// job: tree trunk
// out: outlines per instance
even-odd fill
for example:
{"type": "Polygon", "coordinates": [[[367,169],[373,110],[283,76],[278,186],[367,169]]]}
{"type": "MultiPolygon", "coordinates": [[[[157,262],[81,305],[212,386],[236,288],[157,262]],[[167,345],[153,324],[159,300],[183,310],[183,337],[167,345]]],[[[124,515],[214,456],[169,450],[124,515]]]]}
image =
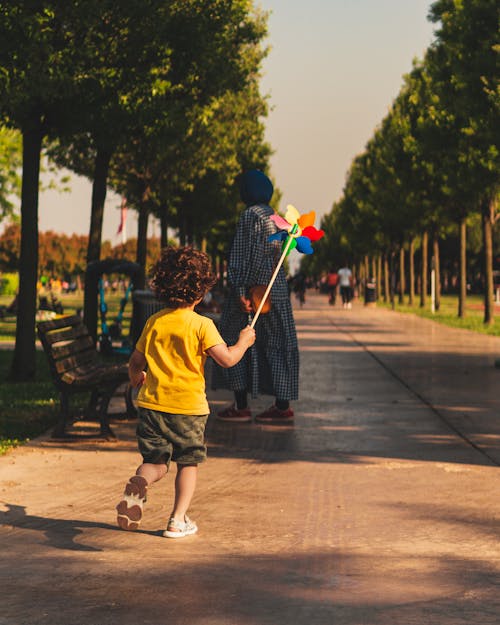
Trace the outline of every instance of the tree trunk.
{"type": "Polygon", "coordinates": [[[435,275],[435,310],[439,311],[440,307],[441,293],[441,286],[440,263],[440,256],[439,239],[438,234],[436,231],[433,235],[433,259],[435,275]]]}
{"type": "Polygon", "coordinates": [[[23,130],[23,162],[22,185],[21,214],[21,237],[19,271],[19,284],[16,331],[16,338],[10,377],[14,381],[25,381],[34,378],[36,371],[36,335],[35,326],[37,302],[38,254],[38,197],[40,166],[40,157],[43,134],[40,123],[36,128],[23,130]]]}
{"type": "Polygon", "coordinates": [[[363,260],[364,262],[364,270],[363,291],[363,298],[366,294],[366,285],[370,280],[370,270],[369,259],[368,255],[365,255],[363,260]]]}
{"type": "Polygon", "coordinates": [[[186,244],[186,238],[187,224],[185,215],[181,215],[181,217],[179,221],[179,242],[180,246],[185,246],[186,244]]]}
{"type": "Polygon", "coordinates": [[[420,301],[420,307],[425,307],[427,302],[428,286],[428,232],[424,231],[422,235],[421,263],[421,278],[420,301]]]}
{"type": "MultiPolygon", "coordinates": [[[[362,297],[363,292],[364,274],[364,267],[361,261],[355,264],[353,279],[354,277],[354,285],[355,285],[354,289],[357,293],[359,297],[362,297]]],[[[354,293],[353,296],[354,298],[354,293]]]]}
{"type": "Polygon", "coordinates": [[[460,258],[459,263],[459,290],[458,313],[458,318],[465,318],[466,314],[465,310],[467,293],[467,278],[466,255],[467,228],[466,223],[466,218],[464,215],[459,222],[459,235],[460,245],[459,254],[460,258]]]}
{"type": "Polygon", "coordinates": [[[386,304],[390,299],[390,290],[389,283],[390,285],[389,266],[389,262],[386,254],[384,254],[383,264],[384,268],[384,296],[383,300],[386,304]]]}
{"type": "Polygon", "coordinates": [[[377,297],[379,300],[382,296],[382,256],[380,253],[377,258],[377,274],[376,272],[377,280],[377,297]]]}
{"type": "MultiPolygon", "coordinates": [[[[91,218],[87,256],[87,265],[91,262],[100,260],[100,256],[102,237],[102,228],[107,186],[107,181],[111,154],[108,150],[98,149],[95,161],[94,176],[92,191],[91,210],[91,218]]],[[[87,275],[84,292],[84,321],[92,337],[97,341],[97,314],[98,310],[97,299],[98,284],[97,282],[98,276],[93,276],[90,280],[87,275]]]]}
{"type": "Polygon", "coordinates": [[[168,224],[167,211],[166,209],[161,212],[160,219],[160,231],[161,229],[160,237],[160,241],[161,249],[168,246],[168,224]]]}
{"type": "Polygon", "coordinates": [[[414,256],[415,252],[415,240],[413,237],[410,242],[409,255],[409,305],[413,307],[415,300],[415,260],[414,256]]]}
{"type": "Polygon", "coordinates": [[[194,240],[194,236],[193,219],[191,215],[192,214],[187,214],[186,217],[186,245],[194,246],[195,241],[194,240]]]}
{"type": "Polygon", "coordinates": [[[137,289],[145,289],[145,276],[147,260],[147,232],[148,228],[149,212],[146,206],[142,202],[139,208],[138,220],[137,241],[136,261],[143,269],[140,279],[140,283],[133,285],[137,289]]]}
{"type": "Polygon", "coordinates": [[[391,306],[394,311],[395,308],[395,279],[394,256],[394,252],[391,251],[389,259],[389,293],[391,306]]]}
{"type": "Polygon", "coordinates": [[[495,203],[493,199],[488,198],[483,202],[482,209],[483,243],[484,267],[485,286],[484,295],[484,323],[488,325],[492,325],[494,321],[494,305],[493,282],[493,254],[492,233],[495,210],[495,203]]]}
{"type": "Polygon", "coordinates": [[[403,244],[401,244],[399,252],[399,281],[400,285],[399,294],[399,304],[403,305],[404,301],[404,296],[406,288],[405,271],[405,252],[403,244]]]}

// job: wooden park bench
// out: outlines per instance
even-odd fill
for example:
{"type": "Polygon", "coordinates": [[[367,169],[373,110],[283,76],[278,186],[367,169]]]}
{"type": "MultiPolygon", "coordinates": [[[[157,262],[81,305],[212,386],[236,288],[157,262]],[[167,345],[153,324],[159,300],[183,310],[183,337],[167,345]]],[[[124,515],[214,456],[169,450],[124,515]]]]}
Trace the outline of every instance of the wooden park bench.
{"type": "MultiPolygon", "coordinates": [[[[69,412],[69,396],[79,393],[91,392],[89,404],[85,414],[91,418],[97,416],[100,423],[100,435],[108,439],[116,438],[109,424],[108,406],[112,397],[120,386],[128,382],[128,368],[126,363],[116,364],[104,359],[96,349],[94,341],[80,317],[76,315],[37,322],[38,335],[49,363],[54,383],[60,394],[60,415],[59,420],[53,432],[53,437],[66,437],[66,427],[73,422],[69,412]]],[[[135,410],[131,400],[131,394],[127,390],[126,394],[127,416],[131,417],[135,416],[135,410]]]]}

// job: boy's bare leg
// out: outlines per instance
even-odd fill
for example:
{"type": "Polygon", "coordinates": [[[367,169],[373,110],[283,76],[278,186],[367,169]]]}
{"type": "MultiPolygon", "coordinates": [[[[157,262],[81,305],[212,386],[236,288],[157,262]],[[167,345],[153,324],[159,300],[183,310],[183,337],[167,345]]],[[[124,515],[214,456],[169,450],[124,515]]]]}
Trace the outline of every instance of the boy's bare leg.
{"type": "Polygon", "coordinates": [[[144,463],[139,466],[136,472],[136,475],[144,477],[149,485],[161,479],[167,473],[168,469],[167,465],[163,463],[160,464],[144,463]]]}
{"type": "Polygon", "coordinates": [[[184,522],[186,513],[188,509],[195,491],[197,476],[197,464],[187,465],[178,464],[175,482],[175,499],[171,517],[180,522],[184,522]]]}

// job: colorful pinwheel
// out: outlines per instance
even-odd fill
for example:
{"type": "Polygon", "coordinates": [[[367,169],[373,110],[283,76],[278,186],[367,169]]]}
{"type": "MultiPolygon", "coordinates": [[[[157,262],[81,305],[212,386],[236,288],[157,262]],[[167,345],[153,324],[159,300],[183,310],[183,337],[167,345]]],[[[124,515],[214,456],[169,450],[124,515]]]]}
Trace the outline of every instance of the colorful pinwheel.
{"type": "Polygon", "coordinates": [[[305,254],[309,254],[313,253],[311,242],[316,241],[324,236],[324,231],[316,229],[313,224],[315,219],[315,212],[313,211],[301,216],[294,206],[288,205],[285,215],[285,219],[280,216],[275,214],[270,217],[281,231],[269,236],[269,241],[279,240],[283,242],[282,247],[282,253],[273,274],[251,323],[251,327],[253,328],[260,314],[281,266],[285,258],[294,247],[300,252],[305,254]]]}
{"type": "Polygon", "coordinates": [[[270,217],[280,230],[280,231],[268,237],[270,241],[277,240],[283,241],[282,251],[286,250],[286,255],[288,255],[292,249],[296,248],[300,253],[307,254],[313,253],[311,242],[316,241],[324,236],[324,231],[316,229],[313,224],[315,220],[315,212],[313,211],[301,216],[297,209],[292,205],[288,205],[284,218],[276,214],[270,217]],[[290,236],[292,240],[288,240],[290,236]]]}

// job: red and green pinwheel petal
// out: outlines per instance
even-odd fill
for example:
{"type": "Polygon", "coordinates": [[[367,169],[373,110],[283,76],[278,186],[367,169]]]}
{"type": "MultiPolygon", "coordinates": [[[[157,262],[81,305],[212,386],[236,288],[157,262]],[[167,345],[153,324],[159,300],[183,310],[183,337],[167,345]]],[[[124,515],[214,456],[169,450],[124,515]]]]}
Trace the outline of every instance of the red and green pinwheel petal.
{"type": "MultiPolygon", "coordinates": [[[[292,249],[293,250],[298,245],[297,242],[298,238],[292,238],[292,239],[286,254],[288,256],[292,249]]],[[[283,252],[287,245],[287,241],[285,240],[282,245],[282,252],[283,252]]]]}
{"type": "Polygon", "coordinates": [[[302,235],[306,237],[312,241],[316,241],[320,239],[324,236],[324,232],[325,231],[316,229],[313,225],[309,225],[302,230],[302,235]]]}

